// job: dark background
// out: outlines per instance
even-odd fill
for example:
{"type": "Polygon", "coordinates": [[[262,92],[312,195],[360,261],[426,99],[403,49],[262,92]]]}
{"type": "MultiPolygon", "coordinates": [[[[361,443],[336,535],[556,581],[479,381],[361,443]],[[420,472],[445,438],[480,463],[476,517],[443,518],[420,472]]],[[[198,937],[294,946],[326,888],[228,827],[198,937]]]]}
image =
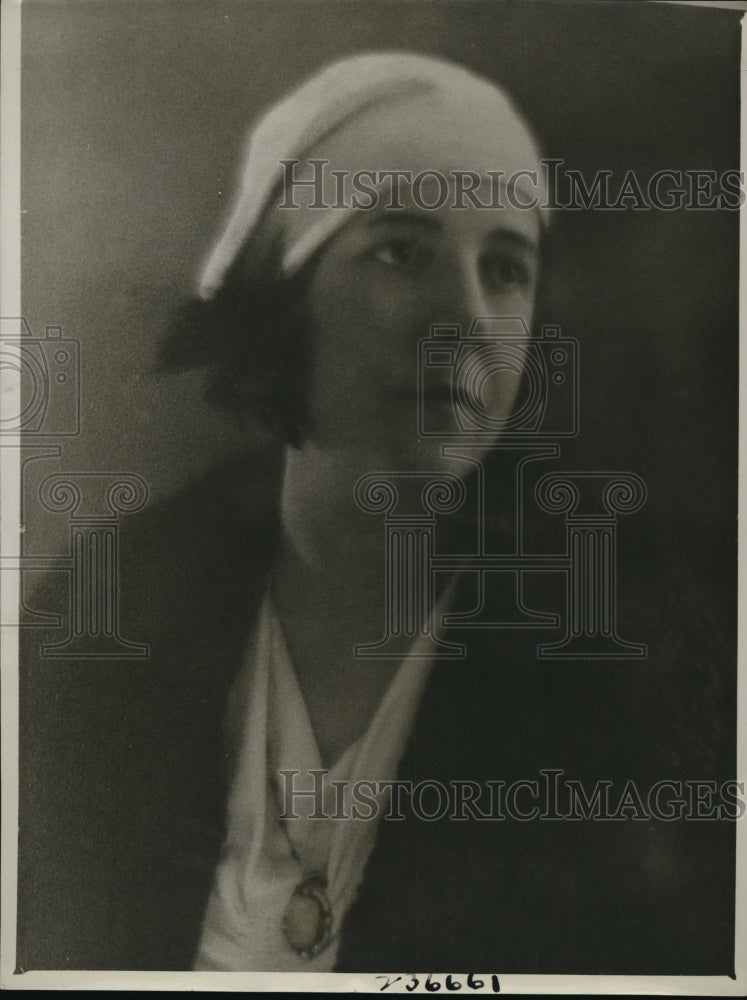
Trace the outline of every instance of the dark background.
{"type": "MultiPolygon", "coordinates": [[[[36,478],[61,469],[139,472],[156,499],[248,443],[228,420],[202,403],[204,372],[156,376],[156,349],[193,284],[229,200],[246,131],[258,111],[330,59],[357,51],[391,48],[420,50],[463,62],[503,83],[536,126],[546,153],[591,177],[596,169],[613,170],[617,182],[631,168],[644,180],[660,168],[726,171],[739,165],[739,12],[646,3],[480,2],[242,0],[29,2],[23,5],[23,309],[37,337],[52,323],[81,343],[81,435],[65,442],[62,461],[38,461],[27,467],[27,499],[36,478]]],[[[635,519],[644,532],[679,550],[728,602],[734,597],[736,554],[738,213],[681,211],[555,213],[538,319],[556,323],[581,342],[581,436],[562,452],[565,467],[635,470],[649,485],[648,505],[635,519]]],[[[66,533],[65,517],[42,524],[34,502],[26,501],[27,553],[47,551],[55,532],[66,533]]]]}

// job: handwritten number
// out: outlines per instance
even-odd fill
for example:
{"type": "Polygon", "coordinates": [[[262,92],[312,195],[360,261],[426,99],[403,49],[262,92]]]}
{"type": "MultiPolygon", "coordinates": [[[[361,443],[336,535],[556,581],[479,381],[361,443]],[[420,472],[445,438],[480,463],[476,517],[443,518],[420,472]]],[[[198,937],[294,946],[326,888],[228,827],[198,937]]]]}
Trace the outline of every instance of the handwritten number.
{"type": "Polygon", "coordinates": [[[383,975],[379,975],[375,977],[381,979],[386,979],[386,983],[381,987],[380,992],[382,992],[389,988],[389,987],[402,979],[401,975],[392,980],[387,976],[383,975]]]}
{"type": "MultiPolygon", "coordinates": [[[[466,980],[466,985],[469,989],[477,991],[482,990],[486,982],[470,972],[466,980]]],[[[447,991],[454,992],[462,989],[463,984],[451,974],[447,974],[444,985],[447,991]]],[[[439,992],[442,984],[438,980],[433,978],[433,973],[429,973],[424,985],[426,992],[439,992]]],[[[378,975],[374,978],[386,980],[380,988],[381,993],[402,980],[402,975],[392,979],[385,975],[378,975]]],[[[413,974],[408,974],[409,982],[404,987],[406,991],[413,992],[420,986],[420,979],[413,974]]],[[[496,974],[491,974],[492,993],[501,993],[499,978],[496,974]]]]}

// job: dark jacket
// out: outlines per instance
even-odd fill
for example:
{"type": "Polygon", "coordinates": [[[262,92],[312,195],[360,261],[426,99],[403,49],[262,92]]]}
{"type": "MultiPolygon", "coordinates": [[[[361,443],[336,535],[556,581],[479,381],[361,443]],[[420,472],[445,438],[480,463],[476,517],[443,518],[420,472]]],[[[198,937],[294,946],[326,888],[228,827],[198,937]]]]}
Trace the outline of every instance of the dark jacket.
{"type": "MultiPolygon", "coordinates": [[[[227,691],[239,664],[264,586],[276,536],[276,478],[242,462],[211,474],[167,501],[125,520],[121,537],[120,604],[122,637],[151,647],[148,659],[55,660],[38,655],[41,642],[59,641],[61,631],[24,630],[21,671],[18,965],[20,969],[190,969],[223,833],[229,755],[222,735],[227,691]]],[[[733,822],[595,821],[383,821],[359,896],[343,927],[337,970],[364,971],[722,974],[733,971],[733,822]]],[[[642,546],[623,616],[627,633],[650,646],[646,661],[538,661],[537,634],[526,630],[480,630],[453,636],[469,647],[466,661],[439,662],[431,675],[400,770],[400,778],[479,781],[537,778],[542,768],[560,769],[591,787],[598,778],[612,780],[618,790],[632,777],[645,789],[660,778],[732,778],[731,643],[718,636],[725,628],[697,591],[650,546],[642,546]]],[[[70,582],[62,572],[32,601],[37,609],[65,612],[70,582]]]]}

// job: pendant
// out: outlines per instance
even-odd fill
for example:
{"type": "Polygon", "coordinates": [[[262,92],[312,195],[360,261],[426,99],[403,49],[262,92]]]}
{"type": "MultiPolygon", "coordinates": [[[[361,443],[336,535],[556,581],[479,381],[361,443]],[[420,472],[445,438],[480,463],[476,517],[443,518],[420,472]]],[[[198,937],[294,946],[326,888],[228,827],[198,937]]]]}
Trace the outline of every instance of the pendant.
{"type": "Polygon", "coordinates": [[[284,934],[292,949],[302,957],[309,959],[323,951],[330,942],[332,922],[332,910],[326,893],[327,879],[323,874],[316,872],[307,876],[296,886],[286,909],[282,925],[284,934]]]}

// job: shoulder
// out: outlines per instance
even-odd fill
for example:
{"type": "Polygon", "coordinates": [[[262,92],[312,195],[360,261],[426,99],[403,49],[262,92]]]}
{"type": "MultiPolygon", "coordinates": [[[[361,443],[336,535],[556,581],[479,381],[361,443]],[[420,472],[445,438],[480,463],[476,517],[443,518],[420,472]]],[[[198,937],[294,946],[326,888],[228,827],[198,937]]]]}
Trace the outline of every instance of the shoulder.
{"type": "Polygon", "coordinates": [[[264,453],[214,468],[173,495],[123,523],[120,538],[119,609],[123,623],[142,633],[151,648],[183,647],[187,654],[198,646],[221,648],[229,641],[243,643],[252,608],[264,587],[276,539],[280,465],[277,454],[264,453]]]}
{"type": "Polygon", "coordinates": [[[123,520],[120,535],[121,564],[123,572],[138,575],[145,569],[152,570],[161,564],[166,572],[182,567],[189,572],[219,572],[226,559],[243,562],[249,554],[258,556],[274,542],[277,519],[280,459],[276,453],[262,452],[211,469],[166,498],[123,520]],[[212,552],[216,559],[206,558],[212,552]]]}
{"type": "Polygon", "coordinates": [[[65,572],[54,573],[28,597],[28,607],[60,617],[58,627],[20,630],[19,961],[27,967],[134,968],[158,952],[149,968],[162,967],[170,948],[180,949],[180,968],[200,917],[208,861],[194,872],[184,860],[205,852],[198,837],[220,841],[223,751],[221,736],[227,690],[238,667],[274,548],[276,495],[274,456],[256,456],[214,469],[167,498],[121,520],[109,576],[82,560],[65,572]],[[153,912],[168,914],[155,929],[148,926],[153,912]],[[80,919],[65,923],[64,905],[80,919]]]}
{"type": "Polygon", "coordinates": [[[43,584],[27,596],[27,607],[58,619],[57,626],[20,629],[20,732],[25,763],[35,781],[44,770],[38,762],[60,753],[60,718],[70,732],[78,734],[69,747],[73,756],[94,745],[101,751],[114,742],[130,746],[136,731],[145,743],[162,726],[164,713],[182,713],[199,720],[209,705],[218,717],[224,692],[237,668],[267,576],[275,538],[275,498],[271,457],[261,456],[212,470],[171,496],[123,519],[114,538],[114,555],[106,567],[90,561],[91,552],[75,553],[67,570],[49,573],[43,584]]]}
{"type": "MultiPolygon", "coordinates": [[[[26,596],[27,607],[37,614],[57,615],[60,625],[49,629],[23,629],[21,636],[23,651],[60,640],[70,630],[77,605],[97,597],[102,611],[105,606],[124,640],[151,645],[179,642],[179,636],[215,623],[216,614],[224,620],[232,606],[246,605],[249,593],[262,585],[275,543],[281,456],[276,452],[261,452],[214,467],[165,498],[150,504],[137,513],[121,516],[112,541],[114,550],[112,560],[93,569],[85,564],[86,552],[71,552],[69,568],[51,572],[26,596]]],[[[94,642],[86,658],[96,658],[98,648],[94,642]]],[[[101,647],[101,659],[108,659],[105,643],[101,647]]],[[[102,630],[100,621],[92,628],[102,630]]]]}

